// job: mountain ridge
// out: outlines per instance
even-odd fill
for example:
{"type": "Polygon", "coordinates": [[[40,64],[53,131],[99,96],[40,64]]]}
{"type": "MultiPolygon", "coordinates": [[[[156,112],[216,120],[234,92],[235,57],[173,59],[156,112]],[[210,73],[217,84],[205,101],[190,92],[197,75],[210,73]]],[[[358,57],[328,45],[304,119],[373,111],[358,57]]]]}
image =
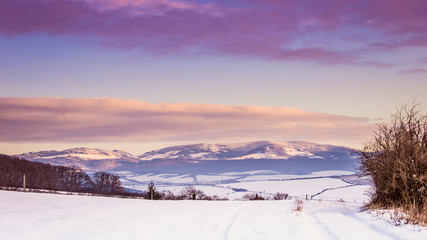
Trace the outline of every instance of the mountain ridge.
{"type": "MultiPolygon", "coordinates": [[[[342,161],[352,161],[351,153],[353,149],[345,147],[300,141],[279,142],[267,141],[256,141],[254,142],[222,144],[209,144],[203,143],[174,146],[153,150],[137,156],[131,154],[120,150],[103,150],[95,148],[73,148],[60,151],[54,151],[56,150],[25,153],[14,156],[30,160],[58,165],[71,166],[76,166],[89,171],[105,171],[118,169],[125,170],[131,169],[133,171],[162,171],[171,172],[178,171],[182,172],[189,171],[204,171],[203,167],[215,169],[225,169],[231,166],[236,170],[244,163],[254,167],[242,166],[242,168],[249,169],[258,169],[266,164],[272,168],[271,166],[279,164],[280,166],[290,168],[295,167],[298,161],[308,165],[312,164],[319,165],[323,161],[328,161],[332,167],[334,162],[338,165],[342,165],[342,161]],[[285,163],[278,162],[289,161],[285,163]]],[[[298,166],[299,169],[303,169],[303,166],[298,166]]]]}
{"type": "Polygon", "coordinates": [[[178,159],[176,158],[195,160],[231,160],[254,159],[287,159],[292,156],[299,156],[316,157],[316,153],[328,151],[328,150],[342,148],[340,149],[352,150],[351,148],[329,145],[300,141],[279,142],[269,141],[255,141],[257,142],[222,144],[205,144],[203,143],[168,147],[148,152],[137,157],[144,160],[163,159],[178,159]]]}

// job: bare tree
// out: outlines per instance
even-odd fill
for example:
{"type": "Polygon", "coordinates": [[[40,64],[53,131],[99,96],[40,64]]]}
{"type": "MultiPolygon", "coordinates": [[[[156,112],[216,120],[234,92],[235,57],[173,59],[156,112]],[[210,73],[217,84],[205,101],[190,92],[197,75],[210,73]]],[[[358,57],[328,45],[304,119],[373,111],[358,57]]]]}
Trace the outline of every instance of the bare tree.
{"type": "Polygon", "coordinates": [[[203,192],[203,191],[196,189],[194,186],[190,185],[188,186],[186,186],[181,192],[181,196],[183,199],[192,200],[202,200],[206,198],[206,196],[203,192]]]}
{"type": "Polygon", "coordinates": [[[121,184],[120,177],[117,175],[105,172],[96,172],[94,175],[93,180],[94,188],[95,192],[101,193],[112,194],[118,194],[123,192],[123,188],[121,184]]]}
{"type": "Polygon", "coordinates": [[[360,159],[360,174],[371,177],[375,188],[372,198],[372,203],[387,207],[401,207],[421,214],[427,212],[427,115],[422,114],[420,104],[404,105],[392,115],[392,120],[390,124],[379,124],[372,140],[364,145],[363,150],[358,152],[360,159]]]}

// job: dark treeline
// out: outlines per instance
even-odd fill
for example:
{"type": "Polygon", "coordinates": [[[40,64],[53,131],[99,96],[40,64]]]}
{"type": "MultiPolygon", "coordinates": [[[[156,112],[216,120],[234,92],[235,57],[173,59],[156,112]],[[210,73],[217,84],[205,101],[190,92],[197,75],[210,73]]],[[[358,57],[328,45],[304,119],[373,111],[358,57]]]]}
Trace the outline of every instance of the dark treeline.
{"type": "Polygon", "coordinates": [[[84,171],[77,167],[54,166],[49,164],[29,161],[5,155],[0,155],[0,186],[7,187],[13,187],[22,188],[24,185],[24,173],[25,175],[25,182],[26,188],[78,192],[84,192],[104,194],[111,194],[128,195],[123,188],[119,176],[110,173],[102,172],[95,172],[93,179],[84,171]]]}
{"type": "Polygon", "coordinates": [[[146,191],[143,195],[144,199],[159,200],[228,200],[228,198],[223,198],[216,196],[218,195],[210,196],[206,195],[203,191],[196,189],[193,185],[189,185],[183,188],[180,194],[176,195],[171,192],[171,191],[162,192],[158,192],[153,182],[151,181],[148,186],[146,191]]]}

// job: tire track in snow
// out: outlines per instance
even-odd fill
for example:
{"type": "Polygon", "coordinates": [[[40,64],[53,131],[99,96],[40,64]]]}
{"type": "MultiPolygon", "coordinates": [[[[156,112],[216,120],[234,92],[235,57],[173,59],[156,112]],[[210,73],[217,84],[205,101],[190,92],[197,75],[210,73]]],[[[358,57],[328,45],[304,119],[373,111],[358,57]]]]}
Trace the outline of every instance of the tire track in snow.
{"type": "Polygon", "coordinates": [[[307,213],[306,217],[310,218],[310,228],[315,230],[316,234],[312,232],[313,235],[319,235],[320,239],[343,240],[358,240],[362,239],[377,240],[395,240],[397,236],[393,236],[372,226],[368,223],[361,220],[355,216],[355,209],[350,209],[344,206],[342,210],[337,212],[335,207],[333,211],[332,208],[326,208],[320,209],[307,213]]]}
{"type": "Polygon", "coordinates": [[[173,215],[163,219],[163,220],[155,222],[152,223],[149,228],[145,230],[143,234],[138,238],[138,240],[151,239],[163,239],[173,225],[174,225],[187,215],[189,214],[185,212],[184,213],[173,215]]]}
{"type": "Polygon", "coordinates": [[[207,224],[205,228],[206,232],[206,239],[210,240],[210,239],[214,240],[219,239],[225,239],[225,240],[229,239],[229,233],[231,228],[238,218],[243,208],[248,208],[252,204],[249,202],[239,206],[231,209],[218,216],[213,219],[207,224]],[[218,236],[221,235],[223,236],[218,236]]]}
{"type": "MultiPolygon", "coordinates": [[[[160,221],[154,222],[150,225],[138,239],[138,240],[149,239],[222,239],[228,239],[229,232],[239,215],[242,209],[249,207],[252,203],[238,204],[231,204],[227,201],[222,207],[220,212],[217,207],[211,208],[216,211],[210,210],[203,205],[190,209],[179,214],[177,214],[164,218],[160,221]],[[181,234],[187,232],[189,235],[181,234]],[[200,231],[200,229],[204,229],[204,231],[200,231]]],[[[215,204],[217,203],[213,202],[211,203],[215,204]]]]}

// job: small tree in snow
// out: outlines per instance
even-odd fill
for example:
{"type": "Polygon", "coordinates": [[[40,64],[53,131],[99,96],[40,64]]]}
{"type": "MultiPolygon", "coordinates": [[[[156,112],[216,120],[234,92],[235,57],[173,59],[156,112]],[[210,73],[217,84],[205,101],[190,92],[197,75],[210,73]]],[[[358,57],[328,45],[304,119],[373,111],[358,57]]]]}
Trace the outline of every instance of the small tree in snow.
{"type": "Polygon", "coordinates": [[[161,195],[160,194],[157,190],[153,182],[152,181],[148,184],[147,191],[145,196],[145,200],[146,199],[156,200],[161,199],[161,195]]]}

